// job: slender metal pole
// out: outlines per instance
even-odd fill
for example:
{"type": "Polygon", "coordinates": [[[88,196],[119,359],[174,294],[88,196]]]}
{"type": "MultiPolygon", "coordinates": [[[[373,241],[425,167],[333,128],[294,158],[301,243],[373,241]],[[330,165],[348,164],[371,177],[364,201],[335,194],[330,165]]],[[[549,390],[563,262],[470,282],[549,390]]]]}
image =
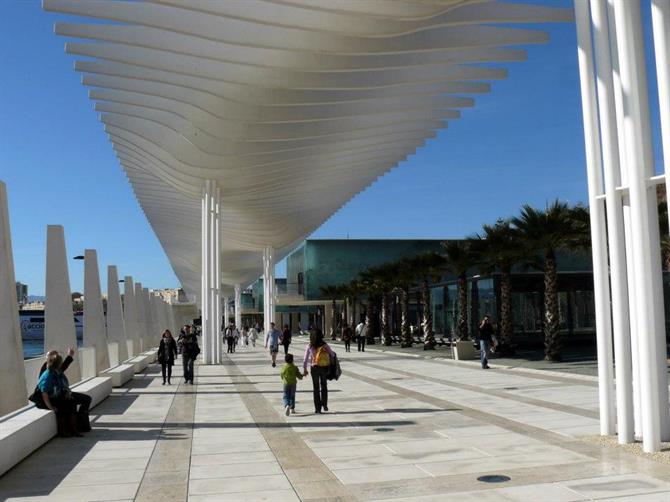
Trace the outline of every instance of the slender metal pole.
{"type": "MultiPolygon", "coordinates": [[[[632,377],[634,419],[634,435],[638,438],[642,438],[641,400],[640,395],[640,373],[637,326],[636,322],[631,322],[636,318],[636,301],[634,295],[629,294],[634,284],[634,267],[630,207],[630,202],[627,192],[624,192],[622,199],[625,240],[625,247],[627,278],[627,283],[629,287],[628,302],[631,342],[632,377]]],[[[619,150],[619,159],[621,170],[621,186],[628,187],[626,138],[624,131],[624,117],[623,94],[621,83],[618,59],[618,52],[616,30],[614,19],[613,0],[607,0],[611,60],[613,73],[613,81],[619,150]]]]}
{"type": "Polygon", "coordinates": [[[661,132],[666,178],[666,188],[668,179],[668,171],[670,171],[670,0],[652,0],[651,4],[652,12],[652,20],[656,68],[659,99],[659,106],[661,126],[661,132]]]}
{"type": "Polygon", "coordinates": [[[235,302],[234,306],[235,310],[235,322],[237,329],[241,329],[241,284],[236,284],[234,288],[235,298],[235,302]]]}
{"type": "Polygon", "coordinates": [[[634,428],[630,331],[630,324],[628,304],[628,291],[623,222],[623,207],[621,194],[615,190],[621,182],[615,105],[606,0],[590,0],[597,65],[597,90],[606,199],[607,231],[608,235],[613,328],[615,352],[616,398],[618,442],[622,444],[631,443],[634,439],[634,428]]]}
{"type": "Polygon", "coordinates": [[[614,392],[610,304],[607,263],[605,213],[602,201],[598,198],[603,192],[601,169],[601,158],[598,126],[595,81],[588,0],[576,0],[575,5],[578,45],[578,55],[584,127],[592,244],[598,365],[600,426],[601,435],[614,435],[614,392]]]}
{"type": "Polygon", "coordinates": [[[218,186],[216,189],[214,217],[215,215],[215,230],[214,234],[215,250],[214,254],[215,270],[215,308],[213,337],[213,341],[215,356],[214,360],[215,364],[221,364],[222,360],[222,347],[221,324],[221,233],[221,200],[220,189],[218,186]]]}
{"type": "Polygon", "coordinates": [[[208,288],[209,277],[208,268],[208,222],[209,218],[208,203],[208,194],[209,182],[205,181],[202,192],[201,209],[201,302],[201,319],[202,341],[203,360],[206,364],[208,348],[207,340],[208,332],[207,322],[208,318],[208,288]]]}
{"type": "Polygon", "coordinates": [[[620,72],[624,101],[624,130],[626,137],[627,165],[630,199],[635,281],[633,291],[637,302],[636,311],[638,334],[644,452],[659,451],[663,428],[669,427],[667,376],[665,365],[665,333],[659,233],[656,195],[649,190],[647,181],[653,174],[653,155],[651,139],[645,56],[640,7],[639,1],[615,0],[614,5],[620,72]],[[663,352],[663,370],[660,371],[661,348],[663,352]]]}

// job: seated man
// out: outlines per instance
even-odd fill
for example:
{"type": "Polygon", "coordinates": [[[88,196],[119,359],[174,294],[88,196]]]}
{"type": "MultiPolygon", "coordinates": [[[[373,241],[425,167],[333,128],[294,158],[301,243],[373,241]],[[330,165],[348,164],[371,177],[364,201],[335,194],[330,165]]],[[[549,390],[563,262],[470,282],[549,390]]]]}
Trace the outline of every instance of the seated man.
{"type": "MultiPolygon", "coordinates": [[[[86,432],[91,431],[89,419],[89,409],[91,401],[91,397],[86,394],[75,392],[70,392],[75,409],[78,415],[77,420],[77,426],[80,432],[86,432]]],[[[67,352],[67,356],[61,364],[60,370],[63,374],[72,362],[75,351],[74,349],[70,347],[67,352]]],[[[58,351],[53,350],[46,353],[46,359],[39,371],[38,382],[42,375],[47,369],[47,361],[54,356],[58,356],[58,351]]]]}

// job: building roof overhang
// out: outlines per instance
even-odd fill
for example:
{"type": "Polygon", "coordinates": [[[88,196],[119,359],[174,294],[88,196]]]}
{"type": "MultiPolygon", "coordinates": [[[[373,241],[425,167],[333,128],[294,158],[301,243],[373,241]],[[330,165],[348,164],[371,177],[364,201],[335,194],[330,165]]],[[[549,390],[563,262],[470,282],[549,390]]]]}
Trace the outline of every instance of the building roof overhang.
{"type": "Polygon", "coordinates": [[[138,200],[185,290],[193,295],[200,291],[200,197],[205,179],[215,180],[222,189],[222,274],[224,285],[249,284],[262,273],[262,248],[273,245],[279,260],[344,204],[413,153],[474,103],[473,95],[489,92],[491,80],[504,79],[508,73],[497,64],[525,60],[525,51],[517,46],[547,42],[547,33],[509,25],[572,21],[572,10],[484,0],[230,0],[215,2],[204,0],[121,1],[117,0],[42,0],[46,10],[92,18],[94,23],[56,23],[55,33],[69,38],[66,51],[82,58],[75,63],[138,200]]]}

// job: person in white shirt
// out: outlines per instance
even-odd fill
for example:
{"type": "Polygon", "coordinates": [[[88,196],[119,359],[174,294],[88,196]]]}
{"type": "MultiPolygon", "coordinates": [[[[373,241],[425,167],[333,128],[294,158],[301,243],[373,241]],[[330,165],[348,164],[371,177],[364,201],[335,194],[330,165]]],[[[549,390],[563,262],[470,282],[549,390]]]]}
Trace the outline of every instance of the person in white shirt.
{"type": "Polygon", "coordinates": [[[358,347],[358,352],[365,351],[365,344],[368,331],[368,326],[366,322],[361,321],[356,327],[355,331],[357,339],[358,347]]]}

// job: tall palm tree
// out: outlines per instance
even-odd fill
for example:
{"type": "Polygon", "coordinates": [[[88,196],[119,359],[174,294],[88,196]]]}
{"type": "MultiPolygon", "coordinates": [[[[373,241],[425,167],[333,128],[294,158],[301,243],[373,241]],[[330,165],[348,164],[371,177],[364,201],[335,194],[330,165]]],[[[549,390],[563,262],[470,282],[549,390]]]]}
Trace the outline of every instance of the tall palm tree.
{"type": "Polygon", "coordinates": [[[431,307],[430,282],[439,279],[444,270],[445,260],[443,256],[434,252],[429,252],[407,261],[414,271],[416,277],[419,281],[420,287],[422,309],[423,317],[421,323],[424,336],[424,349],[434,349],[436,344],[433,327],[431,307]]]}
{"type": "Polygon", "coordinates": [[[381,334],[385,345],[389,346],[392,342],[390,327],[389,302],[389,297],[392,291],[395,288],[396,274],[395,264],[390,263],[377,267],[372,268],[359,275],[361,283],[365,285],[371,298],[378,298],[381,304],[380,313],[380,320],[381,334]]]}
{"type": "Polygon", "coordinates": [[[468,340],[467,303],[467,272],[474,264],[476,260],[470,240],[462,240],[460,241],[446,241],[442,243],[444,250],[444,256],[446,260],[446,268],[457,276],[458,315],[457,324],[457,332],[459,340],[468,340]]]}
{"type": "Polygon", "coordinates": [[[544,273],[544,319],[545,359],[551,361],[560,361],[563,341],[560,332],[559,306],[558,299],[558,274],[556,256],[558,250],[574,247],[584,247],[588,242],[588,211],[582,206],[571,208],[566,204],[556,200],[544,210],[539,210],[529,205],[524,205],[519,216],[513,218],[511,222],[521,239],[525,242],[528,249],[542,253],[541,260],[541,268],[544,273]]]}
{"type": "Polygon", "coordinates": [[[320,287],[321,292],[324,297],[331,300],[331,329],[330,333],[331,339],[336,339],[337,331],[337,299],[341,298],[344,292],[342,286],[338,285],[329,285],[320,287]]]}
{"type": "Polygon", "coordinates": [[[522,241],[517,234],[517,230],[512,227],[509,219],[497,221],[495,225],[483,225],[483,230],[481,234],[477,234],[471,241],[472,249],[481,274],[490,275],[497,271],[500,271],[500,340],[499,351],[504,354],[511,354],[511,347],[513,336],[513,311],[512,307],[511,274],[512,267],[517,264],[526,262],[528,252],[522,241]]]}

